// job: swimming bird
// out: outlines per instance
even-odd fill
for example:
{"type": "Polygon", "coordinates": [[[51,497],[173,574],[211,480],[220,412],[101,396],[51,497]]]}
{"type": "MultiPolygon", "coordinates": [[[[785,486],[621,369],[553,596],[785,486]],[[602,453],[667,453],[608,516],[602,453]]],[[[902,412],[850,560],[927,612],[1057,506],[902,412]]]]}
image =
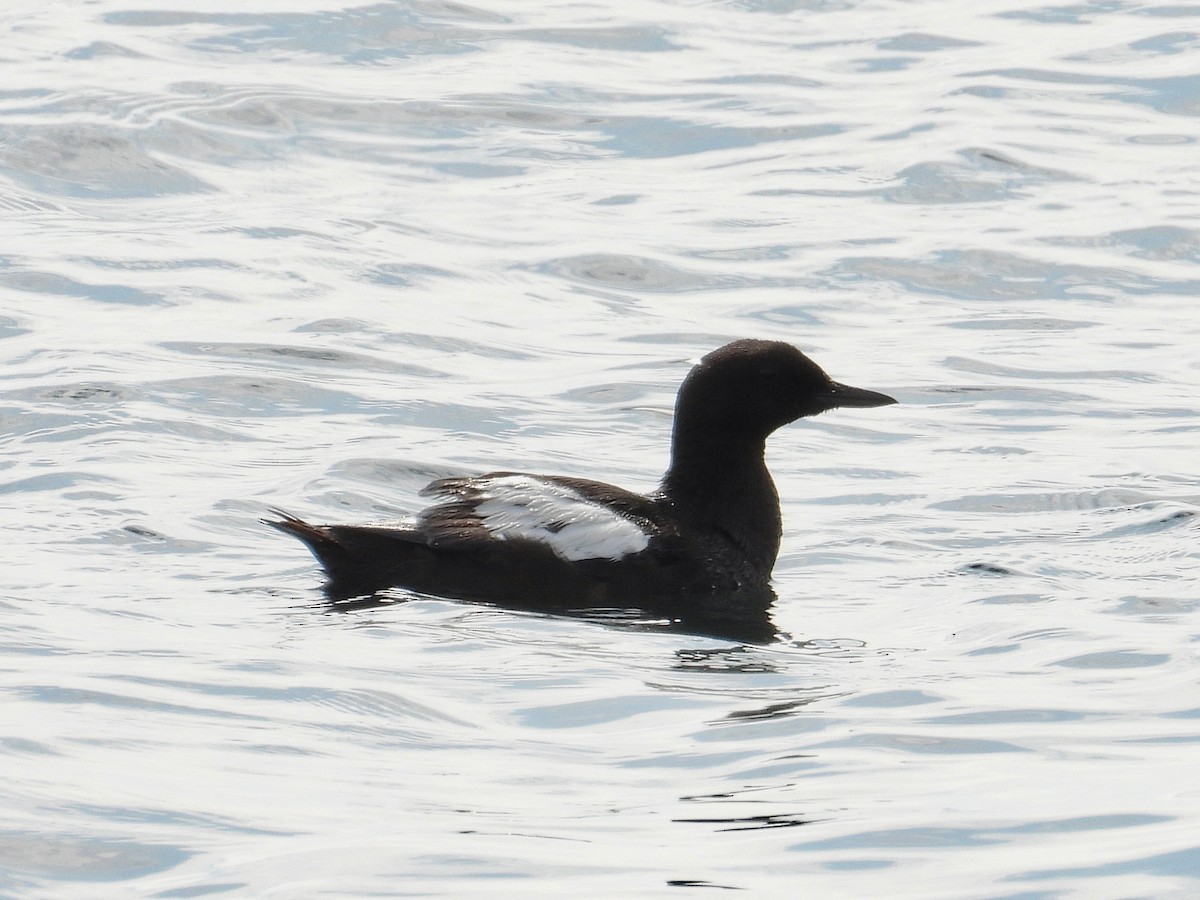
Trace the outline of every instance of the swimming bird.
{"type": "Polygon", "coordinates": [[[779,498],[764,459],[765,441],[775,430],[798,419],[841,407],[877,407],[897,402],[887,395],[838,383],[796,348],[783,342],[742,339],[710,352],[687,374],[676,400],[669,467],[656,491],[645,495],[587,479],[503,471],[435,480],[420,492],[434,502],[408,522],[366,525],[316,525],[274,509],[278,519],[263,522],[304,541],[330,578],[325,588],[332,599],[347,599],[395,586],[430,595],[549,612],[628,610],[668,620],[688,630],[752,640],[770,636],[767,611],[775,598],[769,583],[783,533],[779,498]]]}

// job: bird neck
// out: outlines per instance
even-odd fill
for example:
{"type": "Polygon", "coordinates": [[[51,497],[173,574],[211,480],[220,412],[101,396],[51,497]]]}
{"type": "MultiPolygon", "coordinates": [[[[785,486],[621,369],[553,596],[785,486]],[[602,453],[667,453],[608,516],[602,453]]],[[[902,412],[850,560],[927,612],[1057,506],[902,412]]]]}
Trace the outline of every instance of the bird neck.
{"type": "Polygon", "coordinates": [[[686,518],[721,534],[739,549],[759,571],[768,576],[778,554],[782,528],[778,494],[765,462],[765,437],[731,441],[726,434],[711,440],[711,432],[690,433],[677,427],[672,444],[672,461],[660,488],[660,494],[686,518]]]}

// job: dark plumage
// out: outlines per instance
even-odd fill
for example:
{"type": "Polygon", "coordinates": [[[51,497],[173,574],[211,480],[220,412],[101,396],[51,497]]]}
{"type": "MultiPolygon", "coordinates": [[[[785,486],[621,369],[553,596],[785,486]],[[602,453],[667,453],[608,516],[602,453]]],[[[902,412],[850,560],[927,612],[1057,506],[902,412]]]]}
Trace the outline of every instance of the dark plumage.
{"type": "Polygon", "coordinates": [[[330,597],[345,599],[396,586],[438,596],[495,603],[506,607],[562,612],[622,609],[671,620],[690,630],[749,640],[769,639],[770,574],[780,546],[781,520],[778,496],[764,460],[765,439],[780,426],[837,407],[875,407],[897,402],[889,396],[833,382],[818,365],[787,343],[740,339],[709,354],[688,374],[677,396],[670,466],[656,492],[646,496],[585,479],[500,472],[435,481],[421,492],[438,500],[410,522],[392,525],[313,525],[286,514],[267,523],[304,541],[327,572],[330,597]]]}

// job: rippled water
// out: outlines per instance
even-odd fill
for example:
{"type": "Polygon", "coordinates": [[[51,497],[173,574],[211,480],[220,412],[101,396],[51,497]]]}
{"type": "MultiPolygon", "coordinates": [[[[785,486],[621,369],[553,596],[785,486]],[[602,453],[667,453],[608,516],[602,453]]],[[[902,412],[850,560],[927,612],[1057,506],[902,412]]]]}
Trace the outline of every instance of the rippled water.
{"type": "Polygon", "coordinates": [[[1012,897],[1186,897],[1200,892],[1200,455],[1200,224],[1200,8],[1188,4],[984,2],[448,3],[208,3],[193,11],[104,0],[6,9],[0,83],[0,324],[4,571],[0,601],[0,893],[11,897],[672,895],[730,887],[765,896],[1012,897]],[[788,529],[776,573],[778,642],[761,647],[425,600],[339,613],[326,611],[304,548],[257,524],[269,504],[335,522],[407,513],[430,477],[499,467],[582,475],[649,489],[665,465],[671,399],[690,359],[738,335],[791,340],[844,380],[897,395],[900,407],[832,413],[780,432],[770,447],[788,529]]]}

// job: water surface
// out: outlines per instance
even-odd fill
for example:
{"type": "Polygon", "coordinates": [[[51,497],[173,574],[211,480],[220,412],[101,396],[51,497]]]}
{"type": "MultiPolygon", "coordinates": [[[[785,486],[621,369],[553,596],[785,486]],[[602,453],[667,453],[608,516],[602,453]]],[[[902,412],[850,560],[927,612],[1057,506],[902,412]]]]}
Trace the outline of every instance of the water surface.
{"type": "Polygon", "coordinates": [[[1200,589],[1198,114],[1200,11],[1187,5],[884,2],[555,3],[209,3],[192,10],[105,1],[8,12],[0,94],[0,493],[6,548],[1,594],[0,894],[17,897],[673,895],[733,888],[763,896],[1014,897],[1187,897],[1200,890],[1200,589]],[[628,629],[423,599],[330,613],[305,550],[257,522],[269,505],[334,522],[407,514],[430,478],[500,468],[582,475],[649,490],[666,464],[671,402],[691,359],[742,335],[792,341],[845,381],[897,395],[899,407],[832,413],[779,432],[769,449],[787,520],[770,645],[628,629]]]}

